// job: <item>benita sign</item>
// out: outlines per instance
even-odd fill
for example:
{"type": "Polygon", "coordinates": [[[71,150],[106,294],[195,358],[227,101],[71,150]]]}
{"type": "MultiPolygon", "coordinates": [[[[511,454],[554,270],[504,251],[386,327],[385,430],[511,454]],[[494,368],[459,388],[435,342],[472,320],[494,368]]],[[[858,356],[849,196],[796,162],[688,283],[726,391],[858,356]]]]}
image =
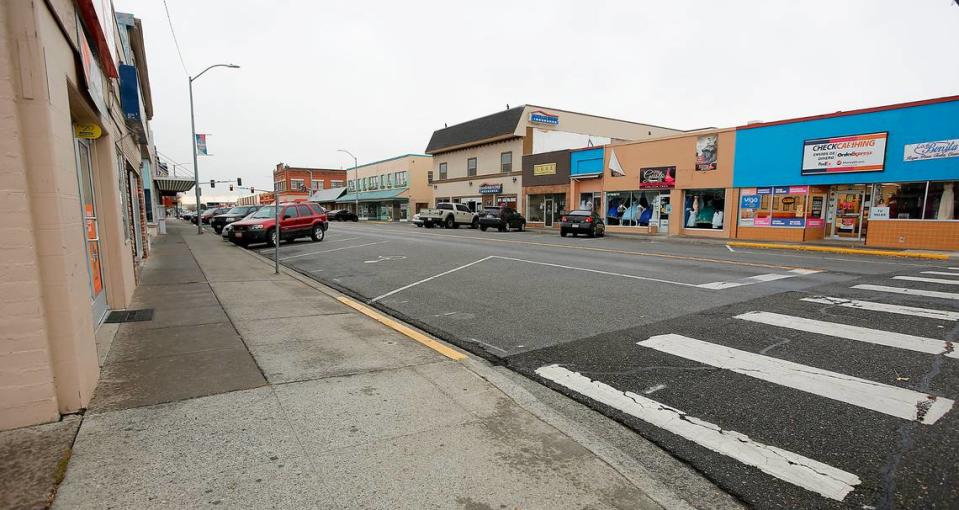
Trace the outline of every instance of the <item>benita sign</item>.
{"type": "Polygon", "coordinates": [[[815,175],[824,174],[881,171],[884,167],[887,132],[807,140],[804,143],[802,167],[801,175],[815,175]]]}
{"type": "Polygon", "coordinates": [[[559,125],[559,119],[558,115],[551,114],[541,111],[535,111],[530,113],[529,120],[530,122],[534,123],[552,125],[559,125]]]}
{"type": "Polygon", "coordinates": [[[908,144],[904,146],[904,161],[912,161],[959,157],[959,139],[951,139],[947,140],[926,142],[915,144],[908,144]]]}

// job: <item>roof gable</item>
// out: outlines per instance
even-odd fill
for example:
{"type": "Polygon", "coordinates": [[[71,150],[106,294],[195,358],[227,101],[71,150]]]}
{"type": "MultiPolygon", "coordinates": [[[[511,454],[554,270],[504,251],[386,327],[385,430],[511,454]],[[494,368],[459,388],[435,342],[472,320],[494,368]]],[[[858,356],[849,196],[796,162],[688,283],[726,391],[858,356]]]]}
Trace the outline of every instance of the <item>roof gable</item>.
{"type": "Polygon", "coordinates": [[[425,152],[429,154],[440,152],[444,149],[460,146],[489,139],[506,136],[513,136],[523,114],[526,106],[518,106],[513,108],[434,131],[425,152]]]}

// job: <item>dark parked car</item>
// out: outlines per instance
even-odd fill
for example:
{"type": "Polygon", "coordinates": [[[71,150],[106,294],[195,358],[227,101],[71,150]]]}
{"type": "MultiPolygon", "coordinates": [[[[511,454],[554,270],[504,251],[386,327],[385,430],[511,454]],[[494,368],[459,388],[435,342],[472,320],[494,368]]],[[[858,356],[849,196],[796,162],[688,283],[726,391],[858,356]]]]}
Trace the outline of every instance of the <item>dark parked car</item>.
{"type": "Polygon", "coordinates": [[[230,223],[240,220],[259,209],[262,206],[254,205],[252,206],[238,206],[228,210],[226,213],[218,214],[214,215],[210,221],[210,224],[216,233],[220,234],[225,226],[230,223]]]}
{"type": "MultiPolygon", "coordinates": [[[[221,235],[224,240],[229,240],[233,225],[236,222],[226,223],[221,232],[221,235]]],[[[257,209],[249,213],[249,214],[240,220],[250,218],[259,208],[263,206],[257,206],[257,209]]],[[[235,221],[240,221],[239,219],[235,221]]]]}
{"type": "Polygon", "coordinates": [[[565,237],[571,233],[574,237],[581,233],[593,237],[597,236],[601,237],[605,235],[606,226],[602,218],[598,213],[588,210],[574,210],[562,216],[560,223],[560,236],[565,237]]]}
{"type": "Polygon", "coordinates": [[[279,241],[289,241],[301,237],[311,237],[313,241],[322,241],[328,228],[327,212],[321,207],[311,203],[301,203],[297,204],[280,204],[281,210],[280,232],[277,236],[275,217],[276,212],[273,206],[263,207],[248,218],[231,223],[230,241],[244,247],[250,244],[266,242],[270,247],[279,241]]]}
{"type": "Polygon", "coordinates": [[[350,211],[345,209],[339,210],[332,210],[327,212],[328,217],[330,221],[351,221],[355,222],[359,220],[356,214],[350,211]]]}
{"type": "MultiPolygon", "coordinates": [[[[228,212],[230,208],[210,208],[203,210],[199,217],[199,221],[205,224],[209,224],[212,217],[218,214],[222,214],[228,212]]],[[[194,219],[193,223],[197,223],[196,219],[194,219]]]]}
{"type": "Polygon", "coordinates": [[[506,232],[511,228],[523,231],[526,224],[526,220],[523,216],[513,209],[509,207],[485,207],[479,215],[479,223],[481,231],[485,231],[489,228],[495,228],[502,232],[506,232]]]}

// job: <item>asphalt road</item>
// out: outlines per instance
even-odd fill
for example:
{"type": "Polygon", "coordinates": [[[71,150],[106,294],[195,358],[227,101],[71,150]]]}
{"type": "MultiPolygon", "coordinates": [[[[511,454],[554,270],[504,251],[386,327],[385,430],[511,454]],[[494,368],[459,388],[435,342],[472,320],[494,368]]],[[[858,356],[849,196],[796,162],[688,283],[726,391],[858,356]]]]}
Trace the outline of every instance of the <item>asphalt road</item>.
{"type": "Polygon", "coordinates": [[[757,508],[955,508],[959,503],[959,419],[950,399],[959,397],[959,360],[950,343],[959,335],[959,272],[945,263],[885,258],[735,249],[719,244],[623,236],[600,239],[560,238],[559,234],[427,229],[399,225],[333,223],[324,242],[297,241],[280,247],[280,263],[351,293],[456,344],[500,362],[622,422],[695,467],[726,490],[757,508]]]}

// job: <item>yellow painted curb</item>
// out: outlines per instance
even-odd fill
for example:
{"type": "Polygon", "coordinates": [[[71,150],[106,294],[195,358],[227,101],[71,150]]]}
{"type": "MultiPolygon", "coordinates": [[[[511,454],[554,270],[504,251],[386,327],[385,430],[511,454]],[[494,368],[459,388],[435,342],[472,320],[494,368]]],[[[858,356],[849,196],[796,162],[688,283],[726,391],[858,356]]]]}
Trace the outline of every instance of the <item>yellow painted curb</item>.
{"type": "Polygon", "coordinates": [[[339,301],[363,314],[376,320],[381,323],[428,347],[451,359],[458,361],[466,358],[466,355],[430,338],[425,335],[362,304],[346,297],[337,297],[339,301]]]}
{"type": "Polygon", "coordinates": [[[949,256],[944,254],[907,252],[903,251],[892,251],[869,249],[846,248],[812,245],[800,245],[769,243],[761,243],[732,241],[725,244],[732,247],[771,249],[780,249],[818,252],[842,254],[884,256],[890,257],[911,258],[934,260],[949,260],[949,256]]]}

